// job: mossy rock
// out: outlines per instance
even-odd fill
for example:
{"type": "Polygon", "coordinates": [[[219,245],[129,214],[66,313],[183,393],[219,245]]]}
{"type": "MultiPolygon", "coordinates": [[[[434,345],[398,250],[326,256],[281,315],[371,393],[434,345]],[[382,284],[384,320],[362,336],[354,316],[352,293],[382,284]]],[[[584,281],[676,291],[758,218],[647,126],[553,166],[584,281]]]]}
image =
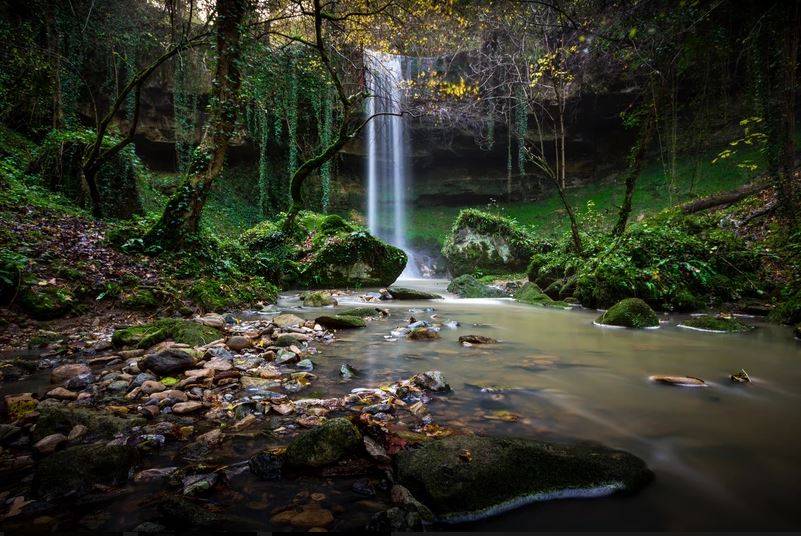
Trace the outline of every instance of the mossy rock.
{"type": "Polygon", "coordinates": [[[278,291],[276,286],[261,277],[251,277],[243,280],[235,280],[231,282],[223,282],[217,279],[205,278],[193,283],[185,295],[202,310],[219,312],[238,307],[248,306],[258,301],[269,303],[276,303],[278,291]]]}
{"type": "Polygon", "coordinates": [[[322,425],[302,433],[294,439],[287,447],[284,460],[287,465],[298,467],[319,467],[333,463],[350,454],[358,453],[362,448],[362,437],[360,432],[348,419],[340,417],[325,421],[322,425]]]}
{"type": "Polygon", "coordinates": [[[637,490],[649,482],[653,476],[642,460],[629,453],[589,444],[563,445],[527,439],[466,436],[453,436],[428,442],[415,450],[400,452],[396,458],[398,481],[405,486],[443,522],[463,522],[496,515],[533,502],[562,498],[596,497],[619,492],[637,490]]]}
{"type": "Polygon", "coordinates": [[[150,310],[157,309],[162,303],[153,290],[149,289],[136,288],[129,292],[124,294],[120,301],[122,307],[139,310],[150,310]]]}
{"type": "Polygon", "coordinates": [[[719,316],[704,315],[691,318],[681,322],[679,326],[705,331],[727,333],[737,333],[746,332],[754,329],[754,326],[745,323],[735,318],[719,316]]]}
{"type": "MultiPolygon", "coordinates": [[[[30,166],[30,171],[40,174],[44,183],[52,190],[60,193],[77,204],[89,208],[89,202],[82,185],[81,168],[86,150],[95,140],[94,132],[90,130],[80,131],[57,131],[53,130],[45,137],[30,166]]],[[[135,153],[133,145],[129,145],[101,166],[96,177],[103,215],[109,217],[126,219],[143,211],[137,185],[137,174],[142,165],[135,153]]],[[[103,143],[103,148],[108,149],[119,141],[107,135],[103,143]]]]}
{"type": "Polygon", "coordinates": [[[41,320],[48,320],[61,317],[72,311],[75,301],[70,291],[64,287],[53,285],[46,285],[44,286],[34,285],[25,289],[21,294],[19,298],[19,303],[23,310],[34,319],[41,320]]]}
{"type": "Polygon", "coordinates": [[[796,325],[793,332],[795,337],[799,339],[801,339],[801,323],[800,323],[796,325]]]}
{"type": "Polygon", "coordinates": [[[352,308],[344,309],[336,313],[341,316],[346,316],[363,318],[378,317],[382,315],[381,311],[375,307],[354,307],[352,308]]]}
{"type": "Polygon", "coordinates": [[[453,279],[447,287],[447,291],[457,295],[463,298],[486,298],[507,297],[507,295],[503,290],[480,283],[474,276],[466,274],[453,279]]]}
{"type": "Polygon", "coordinates": [[[554,303],[554,300],[544,293],[535,283],[528,282],[514,293],[514,298],[519,302],[537,305],[548,305],[554,303]]]}
{"type": "Polygon", "coordinates": [[[633,328],[643,328],[659,326],[659,318],[647,303],[638,298],[626,298],[614,305],[602,314],[596,321],[600,324],[633,328]]]}
{"type": "Polygon", "coordinates": [[[315,318],[315,322],[327,328],[340,329],[353,329],[366,327],[366,323],[363,318],[356,316],[352,316],[341,314],[336,315],[326,315],[315,318]]]}
{"type": "Polygon", "coordinates": [[[337,303],[330,293],[321,291],[314,291],[303,294],[302,301],[305,306],[312,307],[321,307],[333,305],[336,305],[337,303]]]}
{"type": "Polygon", "coordinates": [[[50,405],[44,406],[38,409],[39,415],[33,433],[34,442],[52,434],[61,433],[67,435],[74,426],[79,424],[87,427],[89,434],[102,438],[112,438],[117,434],[133,427],[145,424],[145,419],[139,416],[126,418],[114,415],[97,410],[50,405]]]}
{"type": "Polygon", "coordinates": [[[220,338],[221,334],[217,329],[193,321],[174,318],[162,318],[151,323],[127,327],[115,330],[112,336],[112,343],[115,348],[132,347],[145,349],[169,339],[192,346],[201,346],[220,338]]]}
{"type": "Polygon", "coordinates": [[[41,460],[36,468],[34,475],[33,488],[38,496],[48,499],[62,498],[68,495],[79,496],[90,491],[97,486],[119,486],[127,481],[129,472],[138,459],[137,448],[125,445],[78,445],[66,449],[41,460]]]}
{"type": "Polygon", "coordinates": [[[535,249],[535,242],[521,226],[511,219],[473,209],[467,209],[460,212],[446,240],[442,250],[450,272],[456,276],[480,271],[494,273],[511,273],[525,270],[535,249]]]}
{"type": "Polygon", "coordinates": [[[442,299],[442,296],[437,294],[409,288],[392,286],[387,289],[395,300],[421,300],[442,299]]]}
{"type": "Polygon", "coordinates": [[[406,266],[407,256],[403,251],[363,231],[339,234],[327,239],[323,245],[313,253],[310,262],[303,267],[297,284],[310,288],[354,288],[388,286],[396,280],[406,266]]]}

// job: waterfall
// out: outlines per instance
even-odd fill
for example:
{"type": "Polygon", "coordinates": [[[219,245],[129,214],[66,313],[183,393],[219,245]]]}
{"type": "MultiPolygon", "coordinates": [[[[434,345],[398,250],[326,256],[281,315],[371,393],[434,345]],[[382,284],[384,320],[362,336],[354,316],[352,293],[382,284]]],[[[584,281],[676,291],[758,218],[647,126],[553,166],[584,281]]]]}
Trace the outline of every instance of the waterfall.
{"type": "MultiPolygon", "coordinates": [[[[408,247],[406,239],[406,191],[408,179],[408,144],[404,117],[396,115],[378,115],[369,122],[366,129],[367,153],[367,188],[368,194],[367,221],[370,232],[406,252],[409,260],[401,277],[420,277],[412,251],[408,247]]],[[[400,114],[403,99],[402,82],[408,78],[408,62],[404,62],[405,57],[366,50],[364,59],[367,70],[366,83],[371,96],[366,103],[368,117],[378,114],[400,114]]]]}

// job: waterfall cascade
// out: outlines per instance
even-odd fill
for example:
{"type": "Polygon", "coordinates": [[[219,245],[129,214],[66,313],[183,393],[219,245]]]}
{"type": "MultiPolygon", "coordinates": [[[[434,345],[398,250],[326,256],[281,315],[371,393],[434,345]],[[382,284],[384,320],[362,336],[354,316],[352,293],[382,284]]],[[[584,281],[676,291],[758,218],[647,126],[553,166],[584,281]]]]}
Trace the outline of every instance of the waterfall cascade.
{"type": "Polygon", "coordinates": [[[408,143],[404,116],[388,114],[401,114],[403,99],[402,81],[409,79],[410,64],[405,57],[366,50],[364,59],[367,70],[367,85],[371,95],[367,100],[367,117],[379,114],[367,123],[366,138],[368,151],[367,166],[367,184],[368,196],[367,221],[370,232],[406,252],[409,258],[403,277],[410,278],[421,277],[412,251],[408,247],[406,237],[406,191],[408,184],[408,143]]]}

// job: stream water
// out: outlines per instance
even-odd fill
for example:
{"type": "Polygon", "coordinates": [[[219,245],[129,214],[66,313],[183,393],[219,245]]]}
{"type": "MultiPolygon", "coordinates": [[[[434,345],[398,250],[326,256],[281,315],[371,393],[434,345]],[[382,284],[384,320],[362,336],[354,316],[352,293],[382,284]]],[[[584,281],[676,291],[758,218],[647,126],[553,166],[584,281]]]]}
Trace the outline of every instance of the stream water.
{"type": "MultiPolygon", "coordinates": [[[[439,528],[471,530],[627,530],[798,529],[801,525],[801,448],[801,344],[786,327],[757,322],[759,328],[747,334],[722,335],[689,331],[676,327],[678,318],[672,316],[657,330],[605,329],[592,325],[597,312],[585,310],[564,311],[519,304],[510,299],[460,299],[449,297],[442,300],[381,302],[391,313],[387,319],[371,321],[365,329],[338,332],[336,344],[319,346],[320,353],[313,357],[319,382],[293,398],[343,395],[355,387],[374,387],[434,368],[442,371],[454,392],[434,398],[429,407],[438,425],[485,434],[522,436],[556,440],[574,438],[595,441],[634,453],[647,461],[657,478],[638,494],[589,500],[567,500],[536,504],[465,526],[439,528]],[[409,316],[446,323],[439,340],[421,341],[387,338],[394,327],[404,325],[409,316]],[[680,388],[649,383],[649,374],[692,375],[707,380],[706,388],[680,388]],[[500,340],[498,344],[462,347],[457,337],[468,334],[486,335],[500,340]],[[731,385],[728,374],[746,368],[754,383],[731,385]],[[360,371],[360,377],[343,382],[338,371],[344,362],[360,371]]],[[[224,488],[205,498],[208,508],[236,517],[229,528],[269,530],[276,508],[316,493],[325,497],[322,504],[336,514],[333,530],[362,529],[375,511],[386,507],[385,492],[370,500],[351,491],[355,478],[284,478],[280,483],[259,481],[247,469],[246,459],[268,446],[286,443],[259,430],[232,435],[204,464],[229,465],[224,488]]],[[[76,505],[58,515],[58,529],[128,530],[157,515],[162,484],[130,485],[122,496],[102,505],[76,505]]],[[[332,310],[301,307],[296,295],[284,295],[278,308],[311,318],[332,310]]],[[[49,389],[46,372],[4,387],[2,392],[49,389]]],[[[176,446],[167,446],[141,468],[175,465],[176,446]]],[[[445,281],[415,280],[400,284],[445,294],[445,281]]],[[[340,306],[360,302],[356,296],[340,300],[340,306]]],[[[31,533],[45,527],[29,526],[31,533]]]]}
{"type": "MultiPolygon", "coordinates": [[[[759,328],[748,334],[712,334],[681,329],[673,317],[657,330],[604,329],[592,325],[597,312],[585,310],[555,310],[515,303],[509,299],[453,299],[423,302],[387,302],[392,314],[388,321],[371,323],[367,329],[347,333],[337,344],[325,349],[318,372],[333,379],[341,363],[348,362],[364,373],[359,384],[376,385],[430,369],[441,369],[455,392],[430,408],[438,423],[482,433],[552,438],[578,438],[596,441],[632,452],[646,460],[657,476],[653,484],[634,496],[578,501],[559,501],[531,506],[463,528],[485,530],[568,529],[622,530],[798,529],[801,524],[801,448],[801,342],[795,341],[789,328],[757,322],[759,328]],[[419,321],[432,315],[461,323],[457,329],[442,328],[440,341],[386,341],[390,329],[412,313],[419,321]],[[692,389],[652,384],[647,377],[653,374],[692,375],[707,380],[709,387],[692,389]],[[499,344],[464,348],[457,343],[459,335],[482,334],[501,340],[499,344]],[[754,383],[734,386],[727,377],[741,368],[747,369],[754,383]],[[515,423],[496,419],[505,410],[521,416],[515,423]]],[[[445,281],[421,280],[401,283],[443,293],[445,281]]],[[[348,391],[349,385],[333,383],[330,389],[348,391]]]]}

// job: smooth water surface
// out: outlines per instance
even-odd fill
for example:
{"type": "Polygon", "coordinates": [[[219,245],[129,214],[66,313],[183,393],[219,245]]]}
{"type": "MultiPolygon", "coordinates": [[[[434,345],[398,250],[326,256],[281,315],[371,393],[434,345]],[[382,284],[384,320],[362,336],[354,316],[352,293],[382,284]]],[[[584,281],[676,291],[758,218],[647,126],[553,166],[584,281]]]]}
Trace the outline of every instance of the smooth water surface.
{"type": "MultiPolygon", "coordinates": [[[[579,501],[559,501],[531,506],[463,528],[506,531],[539,528],[578,529],[659,529],[682,530],[738,529],[798,529],[801,525],[801,447],[801,342],[794,340],[790,328],[757,322],[759,328],[747,334],[711,334],[676,328],[678,318],[671,318],[656,330],[605,329],[592,324],[599,313],[587,310],[564,311],[519,304],[510,299],[467,300],[451,298],[424,302],[381,302],[392,311],[389,319],[372,322],[365,330],[339,333],[339,343],[323,349],[318,373],[333,380],[341,363],[348,362],[364,373],[357,384],[371,387],[429,369],[441,369],[454,390],[453,394],[429,406],[438,424],[482,433],[591,440],[630,451],[645,459],[657,476],[650,486],[635,496],[579,501]],[[440,341],[385,340],[391,329],[412,315],[418,320],[430,320],[433,313],[437,321],[457,320],[459,328],[442,327],[440,341]],[[710,384],[704,388],[684,388],[653,384],[647,378],[653,374],[700,376],[710,384]],[[502,341],[494,345],[461,347],[457,337],[467,334],[487,335],[502,341]],[[728,375],[744,367],[754,380],[749,385],[731,385],[728,375]],[[517,422],[497,420],[504,410],[521,416],[517,422]]],[[[401,281],[403,285],[443,292],[445,281],[401,281]]],[[[351,385],[333,382],[329,389],[346,393],[351,385]]]]}

